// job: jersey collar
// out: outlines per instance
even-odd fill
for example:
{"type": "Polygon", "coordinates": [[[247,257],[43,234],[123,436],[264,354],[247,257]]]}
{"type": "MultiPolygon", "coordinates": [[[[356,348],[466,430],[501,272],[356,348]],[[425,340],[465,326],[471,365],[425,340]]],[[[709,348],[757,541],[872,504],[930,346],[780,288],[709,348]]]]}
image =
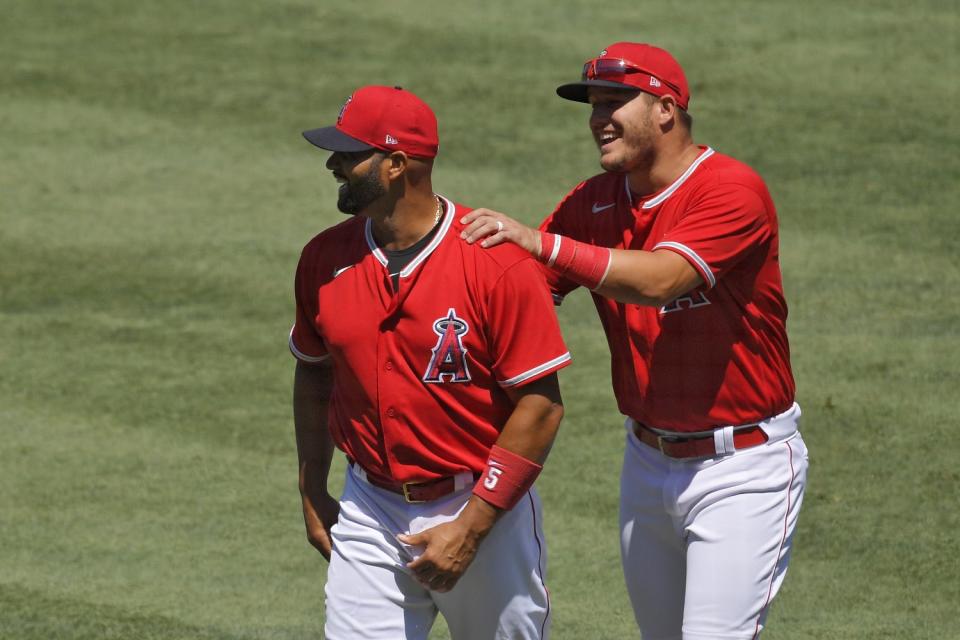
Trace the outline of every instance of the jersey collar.
{"type": "MultiPolygon", "coordinates": [[[[657,206],[661,204],[671,196],[694,172],[705,160],[715,153],[713,149],[705,146],[704,150],[677,180],[655,197],[642,203],[642,209],[649,209],[657,206]]],[[[629,187],[628,176],[624,176],[624,184],[628,200],[632,208],[634,205],[633,196],[629,187]]]]}
{"type": "MultiPolygon", "coordinates": [[[[444,204],[445,213],[440,228],[426,247],[400,271],[399,277],[403,278],[408,276],[439,246],[453,222],[456,213],[454,203],[445,197],[438,194],[444,204]]],[[[365,226],[365,236],[368,246],[375,257],[385,268],[388,263],[388,259],[375,241],[372,230],[372,220],[367,219],[365,226]]]]}

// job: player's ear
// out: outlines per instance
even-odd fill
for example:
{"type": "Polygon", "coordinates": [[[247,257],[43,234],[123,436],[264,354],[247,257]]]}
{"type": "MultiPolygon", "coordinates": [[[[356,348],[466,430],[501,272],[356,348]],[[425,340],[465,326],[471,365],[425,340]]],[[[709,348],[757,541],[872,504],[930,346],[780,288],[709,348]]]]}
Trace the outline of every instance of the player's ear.
{"type": "Polygon", "coordinates": [[[409,167],[410,159],[404,151],[392,151],[386,158],[384,163],[387,179],[391,181],[401,179],[407,171],[409,167]]]}
{"type": "Polygon", "coordinates": [[[676,101],[672,95],[665,95],[659,97],[655,102],[653,106],[654,110],[654,118],[663,130],[667,130],[672,127],[675,120],[678,116],[678,107],[676,101]]]}

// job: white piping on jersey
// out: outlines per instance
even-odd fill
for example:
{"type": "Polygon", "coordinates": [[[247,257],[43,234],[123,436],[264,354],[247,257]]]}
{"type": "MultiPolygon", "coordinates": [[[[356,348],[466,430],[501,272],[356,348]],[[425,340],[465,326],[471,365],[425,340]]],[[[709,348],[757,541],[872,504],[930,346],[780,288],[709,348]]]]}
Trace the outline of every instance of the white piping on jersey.
{"type": "MultiPolygon", "coordinates": [[[[702,162],[716,152],[708,146],[699,157],[690,165],[685,172],[664,191],[658,196],[644,203],[642,209],[649,209],[659,205],[672,195],[692,174],[702,162]]],[[[629,203],[633,207],[633,197],[629,187],[628,176],[625,176],[625,187],[629,203]]]]}
{"type": "MultiPolygon", "coordinates": [[[[439,246],[450,227],[456,213],[454,203],[445,197],[438,195],[445,204],[445,215],[439,229],[429,244],[403,269],[399,273],[399,277],[403,278],[409,276],[417,266],[421,263],[439,246]]],[[[383,266],[387,266],[388,260],[374,239],[372,232],[372,220],[368,219],[365,226],[365,236],[369,247],[374,256],[383,266]]]]}
{"type": "Polygon", "coordinates": [[[562,355],[525,372],[518,375],[507,380],[498,382],[501,387],[507,387],[514,386],[539,374],[549,370],[560,364],[571,360],[570,352],[567,352],[562,355]]]}
{"type": "Polygon", "coordinates": [[[368,246],[375,257],[383,266],[387,266],[388,260],[377,245],[372,235],[372,220],[367,219],[364,229],[365,236],[368,246]]]}
{"type": "Polygon", "coordinates": [[[650,251],[655,251],[659,248],[672,248],[682,253],[696,263],[699,267],[701,272],[706,275],[708,283],[711,288],[716,285],[716,278],[707,264],[698,254],[688,247],[682,244],[674,242],[661,242],[654,246],[650,251]]]}
{"type": "Polygon", "coordinates": [[[330,358],[329,354],[322,356],[310,356],[300,351],[296,346],[293,340],[293,328],[291,328],[288,341],[289,349],[296,358],[305,362],[314,363],[318,363],[330,358]]]}

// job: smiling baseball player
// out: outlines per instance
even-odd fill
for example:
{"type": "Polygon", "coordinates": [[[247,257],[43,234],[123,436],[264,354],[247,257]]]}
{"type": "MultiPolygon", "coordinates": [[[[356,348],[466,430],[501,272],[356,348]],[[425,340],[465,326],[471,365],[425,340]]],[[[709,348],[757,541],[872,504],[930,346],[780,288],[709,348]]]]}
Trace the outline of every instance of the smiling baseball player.
{"type": "Polygon", "coordinates": [[[499,213],[479,209],[465,216],[465,240],[496,248],[506,240],[522,246],[546,264],[551,289],[558,300],[580,285],[590,289],[611,349],[614,391],[628,430],[621,480],[620,523],[623,572],[642,637],[659,640],[718,640],[754,638],[761,632],[772,600],[785,577],[806,479],[807,451],[798,430],[800,411],[794,396],[779,259],[779,232],[775,207],[763,180],[745,164],[693,142],[688,110],[690,95],[683,69],[667,51],[647,44],[622,42],[610,46],[584,65],[581,81],[558,87],[560,97],[591,105],[590,125],[604,171],[575,187],[536,231],[499,213]]]}
{"type": "Polygon", "coordinates": [[[438,145],[436,117],[421,99],[399,88],[369,86],[356,90],[341,111],[336,125],[303,133],[309,142],[333,152],[326,164],[340,185],[337,207],[352,218],[319,234],[304,247],[296,273],[296,318],[289,344],[298,361],[294,386],[294,410],[304,516],[309,540],[330,562],[327,578],[325,635],[329,639],[425,639],[439,610],[456,640],[546,638],[549,626],[549,600],[544,581],[545,555],[540,502],[532,486],[556,434],[563,413],[556,372],[570,362],[538,263],[512,244],[489,252],[461,241],[459,220],[469,209],[433,192],[430,173],[438,145]],[[338,502],[326,490],[334,444],[350,461],[343,495],[338,502]]]}

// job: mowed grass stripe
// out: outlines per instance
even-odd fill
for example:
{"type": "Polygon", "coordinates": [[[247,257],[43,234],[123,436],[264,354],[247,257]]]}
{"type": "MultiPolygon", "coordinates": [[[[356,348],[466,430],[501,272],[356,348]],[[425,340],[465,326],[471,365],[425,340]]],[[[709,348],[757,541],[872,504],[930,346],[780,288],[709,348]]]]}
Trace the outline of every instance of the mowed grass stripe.
{"type": "Polygon", "coordinates": [[[174,617],[145,614],[115,606],[91,604],[80,599],[51,595],[43,591],[24,588],[14,584],[0,584],[0,607],[5,613],[0,619],[0,635],[21,640],[49,640],[57,638],[74,638],[78,640],[128,640],[135,637],[144,640],[170,640],[188,638],[196,640],[232,640],[245,637],[215,628],[187,625],[174,617]]]}
{"type": "Polygon", "coordinates": [[[210,625],[233,631],[269,628],[280,630],[315,620],[321,613],[314,607],[322,592],[323,563],[307,546],[297,515],[294,456],[238,451],[235,447],[181,442],[175,433],[139,428],[135,425],[117,426],[3,412],[4,424],[12,427],[0,456],[4,479],[0,506],[7,524],[0,556],[5,581],[15,581],[24,587],[96,603],[107,603],[162,616],[173,616],[190,625],[210,625]],[[302,599],[289,599],[289,588],[302,594],[302,599]]]}

